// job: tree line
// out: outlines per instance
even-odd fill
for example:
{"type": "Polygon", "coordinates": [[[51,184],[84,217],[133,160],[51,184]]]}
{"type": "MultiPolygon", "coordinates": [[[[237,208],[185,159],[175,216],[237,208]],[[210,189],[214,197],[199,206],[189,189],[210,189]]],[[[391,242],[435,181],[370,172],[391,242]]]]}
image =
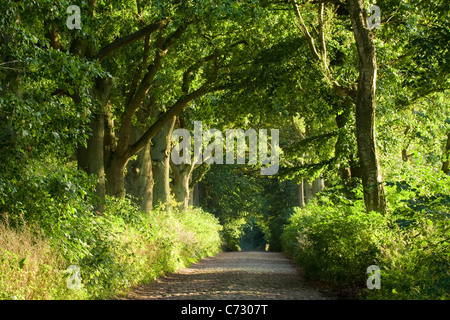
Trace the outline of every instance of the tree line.
{"type": "MultiPolygon", "coordinates": [[[[361,180],[366,211],[386,212],[386,199],[376,126],[378,105],[382,104],[383,117],[392,110],[403,113],[419,104],[447,118],[442,121],[440,132],[446,136],[440,155],[442,171],[448,173],[449,134],[446,100],[434,107],[425,99],[435,99],[448,89],[448,5],[443,1],[432,2],[391,0],[377,4],[381,11],[381,28],[370,28],[368,7],[363,0],[333,1],[208,1],[80,1],[80,29],[69,29],[67,25],[69,2],[62,1],[4,2],[0,36],[1,56],[1,125],[3,170],[26,163],[27,159],[50,155],[75,160],[79,168],[96,177],[97,211],[104,212],[106,195],[122,198],[126,193],[135,197],[143,210],[148,212],[159,203],[169,206],[171,191],[184,208],[188,205],[196,186],[210,166],[206,164],[174,164],[170,159],[172,131],[178,127],[192,130],[195,119],[219,128],[281,128],[282,167],[278,176],[297,180],[301,188],[304,179],[318,179],[315,184],[323,185],[324,172],[338,167],[338,180],[351,193],[357,181],[361,180]]],[[[414,141],[414,127],[406,123],[403,136],[414,141]]],[[[402,150],[402,161],[409,161],[407,144],[402,150]]]]}

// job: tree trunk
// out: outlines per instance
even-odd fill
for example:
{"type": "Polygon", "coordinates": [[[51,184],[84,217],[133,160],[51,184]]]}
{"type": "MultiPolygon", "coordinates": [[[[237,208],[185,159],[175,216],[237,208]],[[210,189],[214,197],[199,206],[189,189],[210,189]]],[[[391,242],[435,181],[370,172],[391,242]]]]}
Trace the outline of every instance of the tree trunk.
{"type": "MultiPolygon", "coordinates": [[[[128,161],[127,169],[127,173],[125,177],[125,188],[127,193],[135,197],[142,211],[148,213],[152,210],[153,200],[153,179],[150,149],[150,143],[137,153],[137,159],[128,161]]],[[[141,131],[137,128],[133,126],[131,140],[132,138],[133,143],[140,137],[141,131]]]]}
{"type": "MultiPolygon", "coordinates": [[[[340,177],[342,181],[345,191],[346,196],[349,198],[353,197],[352,192],[356,186],[356,178],[360,178],[359,169],[359,163],[355,160],[354,153],[350,150],[350,154],[344,156],[348,156],[348,166],[342,166],[339,168],[340,172],[340,177]]],[[[335,116],[336,124],[339,130],[347,130],[346,127],[350,125],[349,121],[351,115],[350,108],[353,108],[352,100],[348,97],[346,97],[343,107],[343,112],[335,116]]],[[[339,135],[337,141],[335,145],[335,155],[337,159],[341,158],[346,149],[349,149],[350,142],[345,140],[342,135],[339,135]]]]}
{"type": "Polygon", "coordinates": [[[114,132],[114,124],[112,120],[112,116],[109,112],[105,112],[105,129],[104,150],[106,181],[106,194],[120,198],[125,196],[124,172],[129,159],[128,157],[124,156],[124,147],[120,148],[117,143],[117,139],[114,132]]]}
{"type": "Polygon", "coordinates": [[[317,177],[312,183],[312,194],[314,195],[319,192],[321,192],[324,188],[324,179],[321,177],[317,177]]]}
{"type": "Polygon", "coordinates": [[[377,151],[375,132],[375,115],[376,107],[375,98],[377,69],[374,39],[374,34],[367,26],[367,16],[363,0],[348,0],[347,2],[358,52],[359,60],[359,74],[356,98],[356,128],[358,152],[360,163],[365,205],[368,211],[386,212],[386,201],[377,151]]]}
{"type": "Polygon", "coordinates": [[[106,190],[105,181],[104,152],[105,115],[105,110],[109,97],[112,86],[112,79],[103,79],[97,78],[93,93],[93,97],[100,102],[100,106],[90,124],[92,133],[87,143],[87,149],[83,146],[78,146],[77,153],[78,166],[89,174],[92,174],[98,177],[98,181],[96,187],[96,194],[98,197],[98,202],[96,206],[96,211],[103,212],[105,209],[105,194],[106,190]]]}
{"type": "Polygon", "coordinates": [[[199,202],[199,183],[197,183],[191,188],[190,199],[190,205],[197,207],[200,205],[199,202]]]}
{"type": "Polygon", "coordinates": [[[298,191],[299,207],[301,207],[305,206],[304,188],[304,180],[303,178],[298,186],[298,191]]]}
{"type": "Polygon", "coordinates": [[[107,166],[106,171],[107,180],[106,185],[106,190],[109,195],[119,198],[124,198],[125,194],[124,174],[128,159],[121,158],[114,154],[113,155],[107,166]]]}
{"type": "Polygon", "coordinates": [[[313,185],[305,180],[304,181],[304,196],[305,204],[307,204],[309,200],[313,197],[312,186],[313,185]]]}
{"type": "Polygon", "coordinates": [[[442,167],[442,171],[446,174],[448,175],[450,172],[449,166],[450,160],[450,131],[447,135],[447,139],[446,146],[444,151],[444,155],[443,159],[444,159],[442,167]]]}
{"type": "Polygon", "coordinates": [[[174,163],[170,163],[174,177],[173,184],[173,189],[176,202],[179,203],[179,207],[181,211],[187,210],[189,204],[190,194],[190,184],[189,186],[192,171],[191,170],[191,165],[185,164],[175,165],[174,163]]]}
{"type": "Polygon", "coordinates": [[[168,121],[154,137],[152,140],[151,151],[152,167],[154,183],[153,192],[153,206],[160,204],[166,205],[167,210],[170,206],[170,186],[169,182],[170,166],[170,153],[171,137],[175,122],[175,116],[169,121],[168,121]]]}
{"type": "Polygon", "coordinates": [[[96,194],[99,198],[96,208],[97,211],[102,212],[105,210],[105,172],[103,154],[104,125],[104,117],[102,113],[96,115],[94,119],[92,119],[91,126],[93,134],[90,139],[88,149],[89,173],[96,175],[98,178],[98,182],[96,186],[96,194]]]}

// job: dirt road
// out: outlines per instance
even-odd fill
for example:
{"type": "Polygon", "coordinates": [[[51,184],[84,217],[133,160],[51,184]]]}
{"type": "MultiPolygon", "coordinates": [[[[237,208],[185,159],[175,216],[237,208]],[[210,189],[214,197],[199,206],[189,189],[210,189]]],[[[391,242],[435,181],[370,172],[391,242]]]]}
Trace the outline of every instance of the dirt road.
{"type": "Polygon", "coordinates": [[[292,300],[331,299],[324,296],[317,290],[308,286],[293,264],[282,253],[266,252],[221,252],[215,256],[206,258],[199,262],[181,270],[177,273],[167,275],[147,285],[139,287],[129,293],[127,299],[137,299],[176,300],[183,299],[244,300],[257,299],[270,300],[275,299],[292,300]]]}

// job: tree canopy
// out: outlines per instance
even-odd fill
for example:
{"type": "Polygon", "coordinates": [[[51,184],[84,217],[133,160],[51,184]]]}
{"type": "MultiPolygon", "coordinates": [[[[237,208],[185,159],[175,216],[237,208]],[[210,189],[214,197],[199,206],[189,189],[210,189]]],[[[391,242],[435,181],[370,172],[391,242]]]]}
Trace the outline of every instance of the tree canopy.
{"type": "MultiPolygon", "coordinates": [[[[450,38],[448,1],[393,0],[379,1],[347,0],[218,0],[154,0],[150,1],[82,0],[75,4],[65,0],[41,0],[25,1],[3,0],[0,4],[0,148],[0,215],[42,226],[47,237],[64,238],[65,252],[72,252],[71,261],[81,257],[84,233],[75,244],[70,235],[93,217],[106,216],[122,202],[136,217],[142,214],[151,217],[162,210],[178,212],[181,221],[189,223],[188,213],[200,207],[220,222],[226,250],[268,245],[273,250],[297,250],[296,234],[301,229],[317,247],[333,241],[333,232],[354,240],[351,226],[361,231],[361,239],[369,236],[369,229],[383,221],[402,229],[402,234],[414,247],[413,231],[424,236],[428,223],[437,252],[448,244],[450,136],[450,113],[448,93],[450,88],[450,38]],[[276,157],[278,172],[262,176],[263,158],[250,163],[251,137],[245,138],[245,163],[212,163],[211,157],[239,147],[239,140],[225,143],[227,129],[256,132],[258,141],[267,142],[268,156],[276,157]],[[182,142],[172,132],[189,132],[188,163],[177,163],[171,157],[173,148],[182,142]],[[194,137],[195,123],[201,123],[203,130],[215,130],[225,138],[194,137]],[[210,159],[195,163],[195,152],[210,151],[210,159]],[[327,225],[317,214],[323,210],[334,224],[327,225]],[[348,213],[352,218],[345,220],[330,203],[348,213]],[[374,28],[371,22],[380,13],[379,25],[374,28]],[[260,133],[267,129],[270,137],[265,141],[260,133]],[[314,238],[312,230],[324,231],[314,238]],[[363,216],[374,223],[367,226],[363,216]]],[[[301,259],[315,251],[310,247],[297,255],[301,259]]],[[[378,242],[374,253],[389,249],[378,242]]],[[[440,267],[446,262],[431,260],[440,267]]],[[[371,253],[372,248],[364,247],[360,250],[371,253]]]]}

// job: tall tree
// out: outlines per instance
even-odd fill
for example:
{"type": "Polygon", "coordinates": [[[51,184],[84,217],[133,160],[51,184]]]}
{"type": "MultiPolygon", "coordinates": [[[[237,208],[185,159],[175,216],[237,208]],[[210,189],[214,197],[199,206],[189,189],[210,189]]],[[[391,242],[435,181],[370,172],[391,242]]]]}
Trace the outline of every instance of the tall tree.
{"type": "Polygon", "coordinates": [[[356,95],[355,99],[356,111],[356,128],[358,151],[360,162],[362,180],[365,204],[368,211],[375,211],[384,212],[386,209],[386,201],[376,141],[375,128],[376,101],[377,63],[376,59],[375,32],[368,25],[368,20],[367,11],[363,0],[348,0],[347,4],[353,29],[354,36],[358,52],[359,62],[359,75],[356,95]]]}
{"type": "Polygon", "coordinates": [[[348,10],[359,59],[359,75],[356,86],[353,84],[343,85],[338,82],[329,67],[330,62],[328,58],[325,31],[325,3],[327,2],[334,6],[333,1],[326,1],[318,4],[318,46],[305,21],[299,6],[295,0],[292,0],[294,11],[299,29],[307,41],[313,58],[320,67],[323,75],[329,82],[336,94],[351,98],[356,107],[356,137],[361,170],[361,175],[364,192],[364,198],[367,210],[384,212],[386,208],[385,196],[377,150],[375,132],[375,119],[376,103],[375,99],[377,66],[376,61],[376,50],[374,42],[374,33],[367,24],[367,13],[362,0],[348,0],[345,5],[341,2],[338,6],[343,6],[348,10]]]}

